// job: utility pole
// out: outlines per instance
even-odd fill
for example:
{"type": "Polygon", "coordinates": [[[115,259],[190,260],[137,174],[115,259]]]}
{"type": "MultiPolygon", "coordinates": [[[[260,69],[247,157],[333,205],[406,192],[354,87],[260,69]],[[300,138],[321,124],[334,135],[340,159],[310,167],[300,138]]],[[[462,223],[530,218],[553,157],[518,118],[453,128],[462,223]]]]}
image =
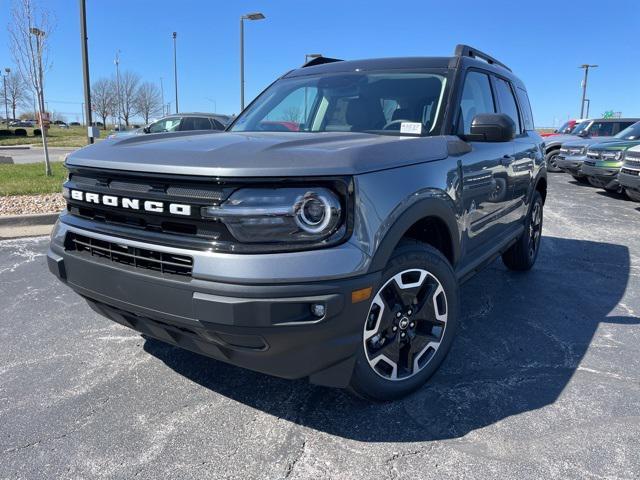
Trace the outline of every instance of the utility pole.
{"type": "Polygon", "coordinates": [[[163,81],[163,77],[160,77],[161,96],[162,100],[162,115],[164,118],[165,114],[165,110],[164,95],[163,81]]]}
{"type": "Polygon", "coordinates": [[[117,50],[114,62],[116,66],[116,87],[117,103],[118,127],[118,131],[122,131],[121,112],[121,105],[120,84],[119,65],[120,61],[119,58],[120,50],[117,50]]]}
{"type": "Polygon", "coordinates": [[[3,76],[4,91],[5,107],[5,122],[7,126],[9,125],[8,108],[8,102],[7,93],[6,80],[10,73],[10,68],[5,68],[5,73],[3,76]]]}
{"type": "Polygon", "coordinates": [[[49,156],[47,138],[47,132],[45,127],[44,114],[45,104],[43,88],[42,48],[42,40],[45,35],[45,32],[35,27],[31,27],[29,32],[36,37],[36,42],[38,62],[38,81],[39,87],[38,92],[39,107],[40,113],[39,117],[42,136],[45,161],[45,174],[50,177],[52,174],[49,156]]]}
{"type": "Polygon", "coordinates": [[[584,118],[584,112],[585,102],[586,98],[587,84],[589,69],[598,67],[598,65],[583,64],[578,68],[584,69],[584,79],[582,83],[582,90],[583,88],[580,114],[580,118],[584,118]]]}
{"type": "Polygon", "coordinates": [[[255,12],[240,16],[240,101],[241,111],[244,110],[244,44],[244,20],[261,20],[265,19],[265,15],[259,12],[255,12]]]}
{"type": "Polygon", "coordinates": [[[84,89],[83,122],[87,129],[87,143],[91,145],[94,141],[93,134],[91,133],[92,129],[91,106],[90,81],[88,58],[88,43],[86,23],[86,4],[85,0],[79,0],[80,6],[81,39],[82,45],[82,55],[83,71],[84,89]]]}
{"type": "Polygon", "coordinates": [[[179,113],[178,104],[178,87],[177,64],[176,41],[177,36],[177,32],[173,32],[173,43],[174,49],[173,47],[174,55],[174,72],[175,94],[175,110],[176,114],[179,113]]]}

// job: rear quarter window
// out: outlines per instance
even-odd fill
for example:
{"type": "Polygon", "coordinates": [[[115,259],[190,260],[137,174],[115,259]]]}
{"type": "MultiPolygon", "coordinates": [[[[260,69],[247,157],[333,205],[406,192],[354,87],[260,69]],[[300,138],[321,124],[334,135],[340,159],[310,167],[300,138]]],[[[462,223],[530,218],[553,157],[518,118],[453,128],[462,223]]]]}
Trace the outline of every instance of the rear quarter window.
{"type": "Polygon", "coordinates": [[[517,87],[516,91],[521,110],[525,130],[534,130],[534,124],[532,112],[528,95],[524,89],[517,87]]]}

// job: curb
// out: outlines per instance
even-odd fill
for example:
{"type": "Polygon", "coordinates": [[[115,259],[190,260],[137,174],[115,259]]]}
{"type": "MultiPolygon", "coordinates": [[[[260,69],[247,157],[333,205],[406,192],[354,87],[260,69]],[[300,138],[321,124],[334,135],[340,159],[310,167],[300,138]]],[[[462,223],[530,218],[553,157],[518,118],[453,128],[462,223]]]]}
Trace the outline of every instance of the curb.
{"type": "Polygon", "coordinates": [[[56,221],[59,215],[59,211],[58,213],[36,214],[5,216],[0,216],[0,227],[10,226],[13,227],[32,226],[39,225],[53,225],[56,221]]]}
{"type": "Polygon", "coordinates": [[[3,150],[26,150],[31,149],[31,145],[26,145],[8,146],[1,146],[0,144],[0,151],[3,150]]]}

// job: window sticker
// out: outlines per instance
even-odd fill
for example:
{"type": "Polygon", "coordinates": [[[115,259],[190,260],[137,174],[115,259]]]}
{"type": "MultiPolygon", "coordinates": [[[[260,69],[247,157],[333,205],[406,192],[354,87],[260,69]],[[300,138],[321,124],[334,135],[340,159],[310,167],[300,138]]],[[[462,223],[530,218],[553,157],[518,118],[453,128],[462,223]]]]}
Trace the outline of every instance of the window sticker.
{"type": "Polygon", "coordinates": [[[423,127],[422,123],[416,122],[402,122],[400,127],[400,131],[401,133],[410,134],[415,134],[419,135],[422,134],[422,127],[423,127]]]}

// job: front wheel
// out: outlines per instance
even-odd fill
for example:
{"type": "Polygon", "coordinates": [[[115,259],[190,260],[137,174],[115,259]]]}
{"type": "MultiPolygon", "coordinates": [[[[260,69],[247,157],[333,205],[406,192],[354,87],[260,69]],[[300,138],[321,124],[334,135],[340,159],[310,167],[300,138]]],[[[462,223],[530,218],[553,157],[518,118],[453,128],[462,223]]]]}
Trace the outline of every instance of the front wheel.
{"type": "Polygon", "coordinates": [[[640,202],[640,191],[639,191],[634,190],[626,188],[625,191],[626,195],[632,200],[636,202],[640,202]]]}
{"type": "Polygon", "coordinates": [[[543,219],[543,200],[540,192],[535,190],[525,225],[525,229],[523,233],[516,242],[502,256],[503,263],[511,270],[524,271],[531,269],[535,263],[539,250],[541,240],[543,219]]]}
{"type": "Polygon", "coordinates": [[[354,393],[369,400],[386,401],[400,398],[422,386],[437,369],[449,350],[456,330],[459,313],[458,283],[451,265],[439,251],[428,245],[412,241],[397,248],[383,273],[382,281],[371,303],[366,317],[363,321],[362,346],[359,352],[350,386],[354,393]]]}
{"type": "Polygon", "coordinates": [[[559,154],[559,149],[548,152],[545,156],[547,169],[548,172],[563,172],[557,165],[557,157],[559,154]]]}

